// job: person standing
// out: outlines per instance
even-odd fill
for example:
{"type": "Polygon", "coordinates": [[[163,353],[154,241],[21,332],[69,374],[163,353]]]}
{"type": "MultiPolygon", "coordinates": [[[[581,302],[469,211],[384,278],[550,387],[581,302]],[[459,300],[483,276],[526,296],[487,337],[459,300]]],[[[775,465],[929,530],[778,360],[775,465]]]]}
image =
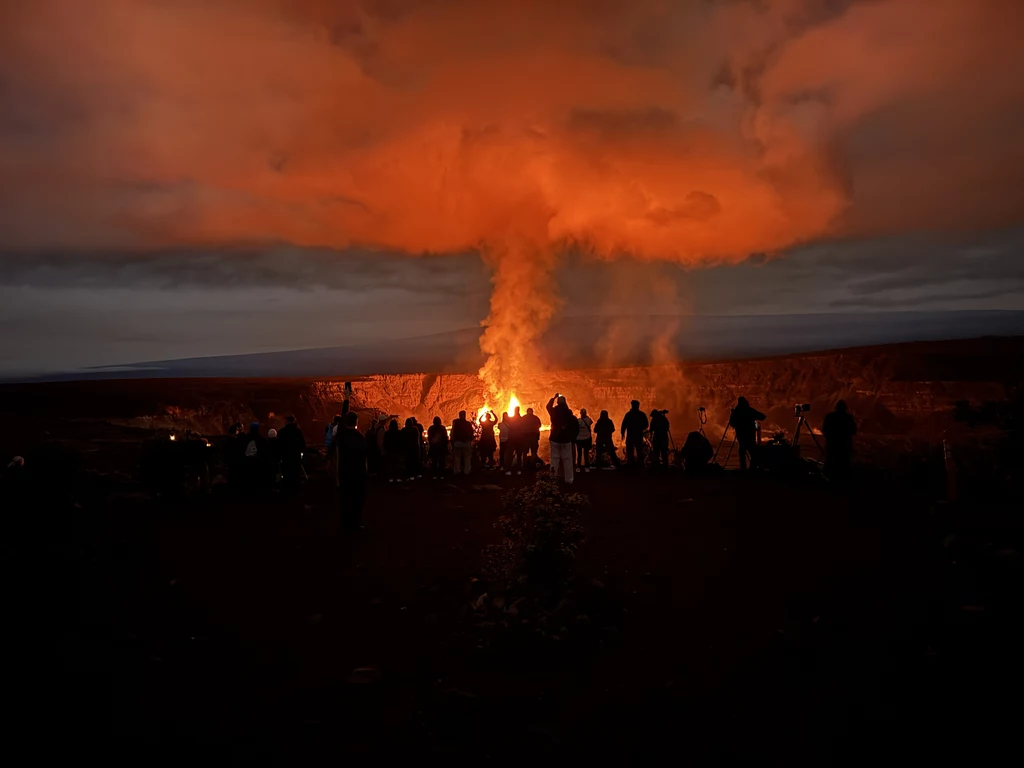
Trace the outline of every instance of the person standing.
{"type": "Polygon", "coordinates": [[[386,416],[382,415],[375,421],[371,421],[365,434],[365,445],[369,475],[376,476],[381,475],[383,460],[382,449],[383,435],[385,428],[386,416]]]}
{"type": "Polygon", "coordinates": [[[668,470],[668,456],[670,424],[665,411],[657,409],[651,412],[650,429],[652,441],[652,466],[661,466],[668,470]]]}
{"type": "Polygon", "coordinates": [[[572,451],[574,443],[579,432],[578,420],[568,406],[565,397],[557,394],[548,403],[546,407],[551,421],[550,442],[551,465],[553,474],[557,477],[563,471],[566,484],[572,484],[574,480],[572,451]]]}
{"type": "Polygon", "coordinates": [[[501,469],[505,471],[507,475],[511,475],[511,453],[510,446],[511,424],[509,420],[509,414],[504,412],[498,425],[499,441],[499,464],[501,469]]]}
{"type": "Polygon", "coordinates": [[[521,470],[523,468],[526,439],[524,433],[523,417],[521,414],[520,407],[516,406],[513,413],[510,417],[510,446],[512,454],[512,462],[513,468],[517,468],[521,470]]]}
{"type": "Polygon", "coordinates": [[[406,419],[405,426],[401,431],[402,435],[406,479],[412,480],[421,475],[420,457],[421,453],[421,434],[414,424],[412,417],[406,419]]]}
{"type": "Polygon", "coordinates": [[[383,450],[385,474],[389,482],[401,481],[405,454],[404,444],[401,431],[398,426],[397,420],[391,420],[383,437],[383,450]]]}
{"type": "Polygon", "coordinates": [[[279,433],[278,439],[281,450],[281,458],[282,484],[285,489],[293,490],[299,486],[302,475],[302,462],[306,444],[303,433],[298,426],[294,414],[286,417],[286,423],[279,433]]]}
{"type": "Polygon", "coordinates": [[[579,430],[576,440],[576,452],[577,456],[576,467],[578,471],[589,470],[589,453],[593,443],[592,432],[593,420],[588,416],[586,408],[581,409],[579,419],[579,430]]]}
{"type": "Polygon", "coordinates": [[[535,470],[539,462],[539,443],[542,424],[541,419],[535,415],[533,408],[527,408],[527,414],[521,418],[523,437],[523,457],[526,468],[535,470]]]}
{"type": "Polygon", "coordinates": [[[455,475],[464,474],[468,476],[471,472],[471,463],[474,432],[472,424],[467,420],[465,411],[460,411],[458,418],[453,421],[451,435],[453,458],[453,471],[455,475]]]}
{"type": "Polygon", "coordinates": [[[757,433],[758,427],[757,422],[762,421],[766,418],[764,414],[752,408],[746,398],[742,396],[738,398],[737,405],[732,411],[730,416],[729,425],[734,429],[739,449],[740,471],[746,471],[748,467],[748,459],[750,469],[755,468],[756,462],[757,433]]]}
{"type": "Polygon", "coordinates": [[[845,401],[839,400],[836,404],[834,411],[826,415],[823,422],[822,431],[825,438],[826,446],[825,473],[832,479],[842,482],[849,478],[851,470],[853,446],[853,438],[857,431],[857,423],[849,413],[845,401]]]}
{"type": "Polygon", "coordinates": [[[433,478],[438,479],[443,477],[446,465],[449,448],[449,437],[440,417],[435,416],[428,431],[429,456],[433,478]]]}
{"type": "Polygon", "coordinates": [[[343,528],[356,531],[361,525],[367,490],[367,454],[365,437],[357,430],[358,418],[356,413],[350,412],[346,414],[343,427],[334,436],[331,449],[337,456],[337,465],[339,496],[339,506],[343,528]]]}
{"type": "Polygon", "coordinates": [[[493,468],[495,463],[494,456],[497,445],[495,440],[494,429],[497,423],[496,415],[491,411],[484,415],[479,424],[480,430],[480,435],[478,443],[478,450],[482,466],[493,468]]]}
{"type": "Polygon", "coordinates": [[[613,469],[618,468],[620,464],[613,438],[615,430],[614,422],[610,419],[607,410],[602,410],[598,420],[594,425],[593,431],[596,438],[595,455],[595,462],[600,466],[602,462],[602,456],[607,453],[613,469]]]}
{"type": "Polygon", "coordinates": [[[649,424],[647,415],[641,411],[639,401],[633,400],[631,404],[631,409],[624,415],[620,427],[620,437],[625,440],[628,466],[643,466],[645,458],[644,453],[644,435],[648,428],[649,424]]]}

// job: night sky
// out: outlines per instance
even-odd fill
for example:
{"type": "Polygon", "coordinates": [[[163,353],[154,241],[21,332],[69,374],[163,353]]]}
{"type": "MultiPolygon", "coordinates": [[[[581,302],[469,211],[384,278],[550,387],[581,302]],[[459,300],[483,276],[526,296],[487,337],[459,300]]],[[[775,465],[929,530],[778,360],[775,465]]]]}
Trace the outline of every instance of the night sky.
{"type": "Polygon", "coordinates": [[[874,312],[895,310],[1024,309],[1024,59],[1018,52],[1024,4],[1011,0],[349,0],[34,0],[0,3],[0,320],[0,372],[56,370],[158,359],[315,347],[427,334],[476,326],[486,317],[528,340],[565,314],[874,312]],[[517,296],[512,310],[494,302],[517,296]]]}

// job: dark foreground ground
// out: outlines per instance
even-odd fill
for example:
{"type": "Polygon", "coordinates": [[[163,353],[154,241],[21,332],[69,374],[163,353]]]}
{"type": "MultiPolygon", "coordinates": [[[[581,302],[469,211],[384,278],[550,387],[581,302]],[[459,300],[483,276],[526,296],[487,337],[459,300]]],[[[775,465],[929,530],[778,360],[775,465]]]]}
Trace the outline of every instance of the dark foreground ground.
{"type": "Polygon", "coordinates": [[[494,541],[500,491],[471,489],[473,483],[519,484],[525,478],[482,475],[467,481],[372,487],[365,532],[342,535],[334,513],[334,489],[316,478],[298,498],[215,498],[172,506],[127,493],[69,511],[37,512],[46,537],[30,543],[9,521],[4,554],[9,640],[8,690],[20,713],[7,725],[31,737],[37,758],[68,749],[84,760],[134,764],[309,764],[360,752],[397,758],[441,754],[472,762],[506,762],[517,756],[542,763],[556,753],[569,760],[824,763],[992,757],[1014,739],[1020,712],[1022,540],[1018,512],[999,508],[952,509],[877,478],[862,480],[850,497],[822,488],[733,475],[695,479],[600,472],[580,477],[575,486],[592,501],[574,584],[588,595],[595,615],[573,618],[586,640],[575,643],[573,631],[525,645],[484,644],[471,607],[483,546],[494,541]]]}

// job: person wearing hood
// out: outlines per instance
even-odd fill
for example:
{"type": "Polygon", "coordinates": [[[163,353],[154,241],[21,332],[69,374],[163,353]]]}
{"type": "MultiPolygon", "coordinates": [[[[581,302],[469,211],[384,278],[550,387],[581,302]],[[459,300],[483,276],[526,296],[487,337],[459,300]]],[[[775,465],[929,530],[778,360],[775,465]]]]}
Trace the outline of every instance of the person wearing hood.
{"type": "Polygon", "coordinates": [[[640,402],[634,399],[631,403],[631,409],[624,415],[620,427],[620,437],[625,440],[627,461],[628,466],[643,466],[645,458],[644,453],[644,435],[649,426],[648,417],[640,408],[640,402]]]}
{"type": "Polygon", "coordinates": [[[564,479],[567,484],[572,484],[574,480],[573,467],[573,447],[579,432],[579,425],[578,420],[569,407],[564,396],[557,394],[547,403],[546,407],[551,423],[551,428],[549,440],[552,472],[557,478],[561,471],[564,475],[564,479]]]}

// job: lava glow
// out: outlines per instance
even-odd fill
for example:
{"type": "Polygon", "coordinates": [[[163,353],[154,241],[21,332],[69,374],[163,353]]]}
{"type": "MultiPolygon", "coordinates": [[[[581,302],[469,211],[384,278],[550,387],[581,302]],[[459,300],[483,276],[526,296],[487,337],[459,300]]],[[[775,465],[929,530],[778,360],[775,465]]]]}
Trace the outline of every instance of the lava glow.
{"type": "MultiPolygon", "coordinates": [[[[510,397],[506,413],[510,416],[514,415],[515,409],[520,407],[520,402],[513,392],[510,397]]],[[[488,414],[492,409],[488,404],[478,410],[477,415],[477,421],[478,423],[483,420],[484,416],[488,414]]]]}

